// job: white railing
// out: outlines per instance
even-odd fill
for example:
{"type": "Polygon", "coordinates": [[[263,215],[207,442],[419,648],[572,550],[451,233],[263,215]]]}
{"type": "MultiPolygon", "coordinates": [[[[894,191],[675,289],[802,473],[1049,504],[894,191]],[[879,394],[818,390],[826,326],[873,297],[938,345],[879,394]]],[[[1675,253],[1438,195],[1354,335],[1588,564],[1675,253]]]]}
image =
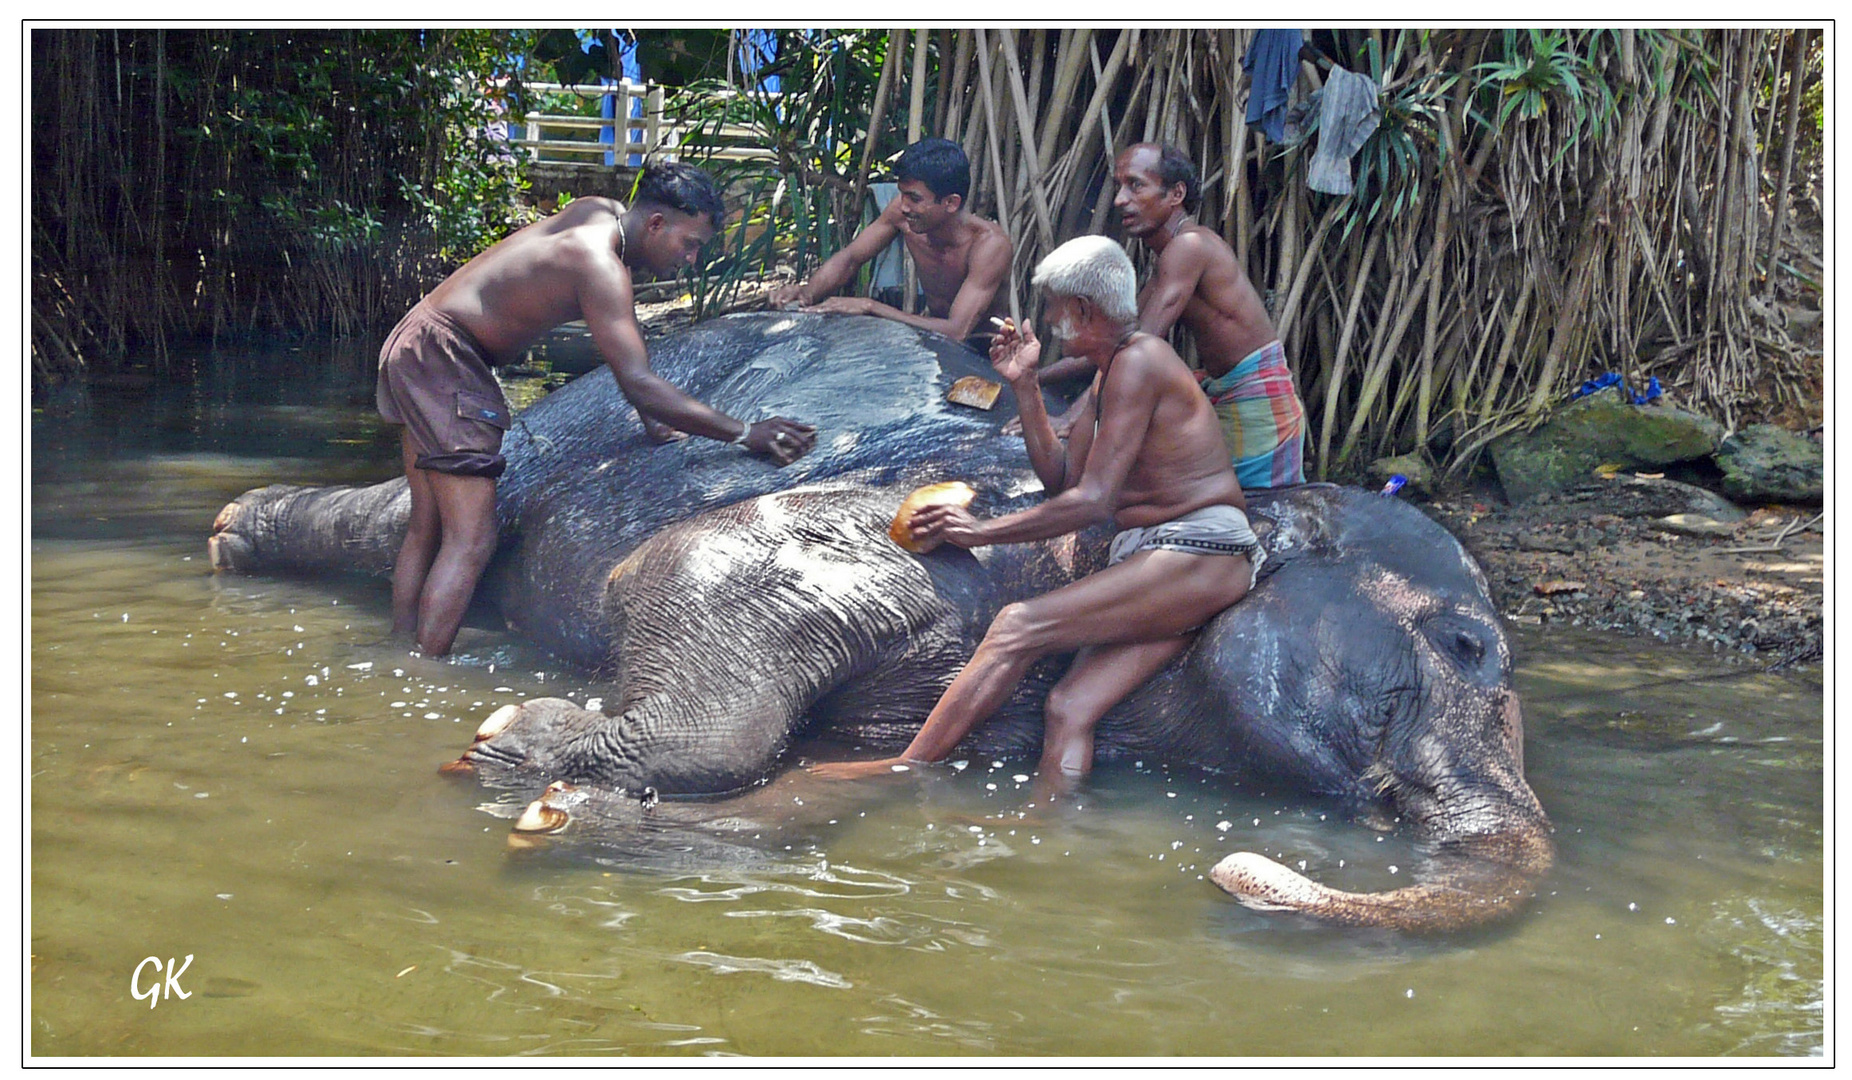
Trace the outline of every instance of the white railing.
{"type": "MultiPolygon", "coordinates": [[[[663,86],[625,81],[610,85],[527,84],[529,92],[570,94],[587,98],[614,97],[614,117],[600,118],[529,111],[524,118],[524,136],[520,142],[530,161],[565,161],[603,165],[609,156],[625,158],[616,164],[627,164],[631,155],[677,160],[689,128],[671,122],[664,112],[665,92],[663,86]],[[641,116],[632,116],[632,101],[642,101],[641,116]],[[567,133],[593,132],[592,138],[570,137],[567,133]]],[[[711,155],[722,160],[775,159],[775,153],[766,147],[748,144],[723,147],[711,155]]],[[[728,124],[719,126],[717,133],[723,139],[765,141],[765,133],[756,127],[728,124]]]]}

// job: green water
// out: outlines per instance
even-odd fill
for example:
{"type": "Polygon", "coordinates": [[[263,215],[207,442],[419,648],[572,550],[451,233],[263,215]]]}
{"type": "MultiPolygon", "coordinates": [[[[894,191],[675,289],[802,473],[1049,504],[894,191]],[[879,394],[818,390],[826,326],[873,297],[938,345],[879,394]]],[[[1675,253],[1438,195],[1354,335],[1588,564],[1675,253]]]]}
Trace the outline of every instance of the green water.
{"type": "Polygon", "coordinates": [[[1532,783],[1558,829],[1559,863],[1531,910],[1504,927],[1436,942],[1330,929],[1242,910],[1202,878],[1226,851],[1258,849],[1347,888],[1387,888],[1407,881],[1410,845],[1343,821],[1327,807],[1148,763],[1101,772],[1081,806],[1051,818],[1021,818],[1031,761],[969,761],[964,769],[797,807],[811,789],[790,780],[758,797],[769,826],[717,851],[660,851],[636,859],[588,849],[512,853],[506,838],[516,796],[438,776],[492,707],[525,696],[605,693],[502,632],[467,628],[453,663],[413,660],[389,642],[386,583],[212,576],[203,544],[217,508],[243,489],[276,480],[375,479],[392,474],[395,446],[370,413],[362,367],[279,357],[274,379],[218,382],[167,399],[99,400],[84,417],[34,420],[30,556],[30,1043],[33,1055],[625,1055],[1804,1056],[1824,1053],[1823,692],[1818,671],[1747,675],[1708,654],[1558,631],[1517,631],[1532,783]],[[181,998],[133,996],[161,980],[136,965],[190,955],[181,998]]]}

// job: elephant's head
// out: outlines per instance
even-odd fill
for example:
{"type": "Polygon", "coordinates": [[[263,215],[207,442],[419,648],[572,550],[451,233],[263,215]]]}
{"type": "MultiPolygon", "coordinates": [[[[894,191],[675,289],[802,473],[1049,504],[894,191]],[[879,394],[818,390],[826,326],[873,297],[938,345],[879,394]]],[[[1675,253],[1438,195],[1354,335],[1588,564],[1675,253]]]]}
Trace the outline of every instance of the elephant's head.
{"type": "Polygon", "coordinates": [[[1521,710],[1512,685],[1512,658],[1481,573],[1459,545],[1417,512],[1343,517],[1359,524],[1342,535],[1322,535],[1315,523],[1333,519],[1296,513],[1308,499],[1372,497],[1327,489],[1275,502],[1269,547],[1281,557],[1275,588],[1262,588],[1206,628],[1191,661],[1192,674],[1207,683],[1206,699],[1250,703],[1233,736],[1228,767],[1296,777],[1306,787],[1343,798],[1363,810],[1396,815],[1414,824],[1423,855],[1412,885],[1384,893],[1356,894],[1326,888],[1257,853],[1232,854],[1213,869],[1211,878],[1247,906],[1265,910],[1297,910],[1327,921],[1419,931],[1448,930],[1489,921],[1518,908],[1553,861],[1549,822],[1524,777],[1521,710]]]}

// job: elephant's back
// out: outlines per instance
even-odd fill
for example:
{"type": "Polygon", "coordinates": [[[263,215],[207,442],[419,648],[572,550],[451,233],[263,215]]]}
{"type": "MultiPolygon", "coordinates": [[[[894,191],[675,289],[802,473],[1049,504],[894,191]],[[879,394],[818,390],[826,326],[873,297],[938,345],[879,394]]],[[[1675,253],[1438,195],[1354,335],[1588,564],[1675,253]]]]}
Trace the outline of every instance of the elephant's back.
{"type": "Polygon", "coordinates": [[[708,510],[794,487],[841,480],[878,486],[963,479],[998,496],[1016,497],[1032,477],[1021,439],[999,434],[1016,410],[1006,393],[989,412],[949,403],[945,394],[960,377],[990,373],[988,361],[950,339],[878,318],[790,313],[754,313],[710,320],[652,343],[651,367],[692,396],[731,416],[753,420],[778,414],[818,426],[814,452],[782,469],[733,445],[697,437],[664,445],[651,441],[607,368],[584,375],[521,413],[504,446],[509,464],[498,491],[506,557],[503,605],[510,617],[569,656],[591,662],[603,646],[603,628],[593,607],[610,568],[660,529],[708,510]]]}
{"type": "MultiPolygon", "coordinates": [[[[793,313],[753,313],[710,320],[652,343],[651,364],[658,374],[717,410],[749,421],[780,414],[818,427],[817,447],[811,454],[783,470],[741,448],[698,437],[660,445],[649,439],[608,369],[599,368],[553,393],[519,416],[504,445],[509,464],[499,498],[528,527],[534,507],[567,492],[575,502],[597,505],[607,522],[619,522],[639,540],[666,524],[709,508],[778,490],[871,471],[894,482],[966,456],[977,444],[998,439],[999,428],[1016,413],[1007,394],[988,412],[946,402],[946,392],[960,376],[989,373],[989,362],[952,340],[882,319],[793,313]]],[[[1028,464],[1018,439],[1006,447],[1021,468],[1028,464]]]]}

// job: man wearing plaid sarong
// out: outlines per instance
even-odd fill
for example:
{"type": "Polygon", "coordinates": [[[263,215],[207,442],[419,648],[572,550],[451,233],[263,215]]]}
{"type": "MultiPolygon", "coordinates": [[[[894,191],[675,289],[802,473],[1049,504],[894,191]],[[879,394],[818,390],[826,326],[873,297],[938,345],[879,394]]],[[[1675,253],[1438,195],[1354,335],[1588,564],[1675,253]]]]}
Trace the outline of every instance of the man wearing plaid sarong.
{"type": "MultiPolygon", "coordinates": [[[[1155,270],[1138,297],[1140,330],[1164,337],[1180,318],[1194,336],[1204,389],[1219,415],[1238,479],[1245,490],[1303,483],[1304,410],[1285,360],[1284,351],[1262,301],[1226,241],[1191,217],[1200,192],[1195,167],[1180,150],[1148,143],[1131,146],[1118,156],[1114,167],[1118,189],[1114,201],[1126,233],[1141,240],[1158,256],[1155,270]]],[[[1053,424],[1058,435],[1065,436],[1074,421],[1091,414],[1087,395],[1053,424]]],[[[1066,377],[1067,359],[1045,367],[1039,376],[1045,384],[1066,377]]]]}
{"type": "Polygon", "coordinates": [[[1292,485],[1304,482],[1302,445],[1304,433],[1303,409],[1292,382],[1282,343],[1276,339],[1253,351],[1220,377],[1211,377],[1206,369],[1196,374],[1216,411],[1237,477],[1245,490],[1292,485]]]}

